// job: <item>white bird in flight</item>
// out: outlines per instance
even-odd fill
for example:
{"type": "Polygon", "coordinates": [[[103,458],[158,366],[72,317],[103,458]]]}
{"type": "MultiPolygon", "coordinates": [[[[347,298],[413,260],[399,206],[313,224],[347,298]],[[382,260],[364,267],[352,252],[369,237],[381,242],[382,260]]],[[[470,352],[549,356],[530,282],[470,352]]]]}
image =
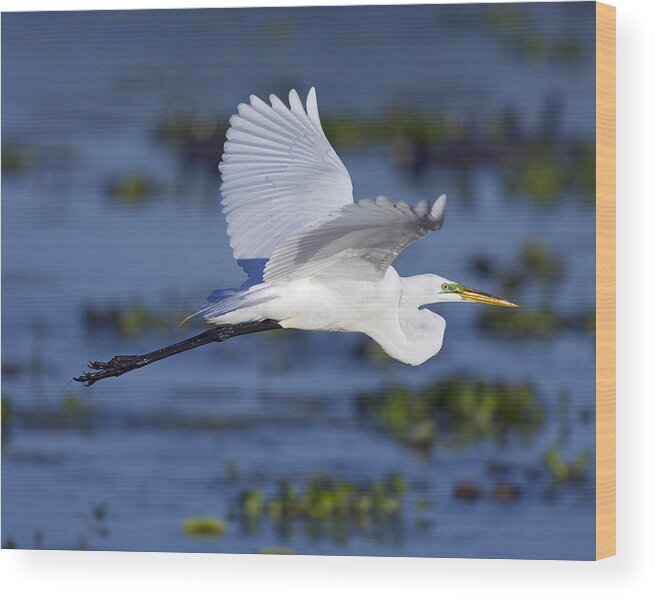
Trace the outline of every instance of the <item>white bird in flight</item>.
{"type": "Polygon", "coordinates": [[[447,196],[441,195],[432,203],[422,200],[416,206],[392,201],[385,196],[354,202],[350,175],[324,134],[319,117],[315,88],[310,88],[305,107],[295,89],[289,93],[289,107],[273,94],[269,104],[254,95],[232,115],[220,166],[222,204],[234,257],[250,277],[240,289],[215,291],[198,314],[214,327],[194,337],[144,355],[116,356],[109,363],[89,362],[93,371],[75,379],[89,385],[106,377],[116,376],[186,350],[241,334],[280,328],[364,333],[375,341],[394,359],[410,365],[419,365],[440,352],[446,326],[444,318],[426,307],[445,302],[473,302],[512,307],[517,305],[434,274],[401,277],[391,265],[406,245],[443,226],[447,196]]]}

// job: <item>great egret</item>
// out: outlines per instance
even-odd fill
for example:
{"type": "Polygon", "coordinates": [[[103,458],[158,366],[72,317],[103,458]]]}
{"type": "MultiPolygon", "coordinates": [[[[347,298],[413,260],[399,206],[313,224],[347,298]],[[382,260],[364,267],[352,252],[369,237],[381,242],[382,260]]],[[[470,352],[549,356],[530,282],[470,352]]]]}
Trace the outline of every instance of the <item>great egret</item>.
{"type": "Polygon", "coordinates": [[[145,355],[117,356],[107,363],[90,362],[93,371],[75,379],[88,385],[107,377],[116,376],[186,350],[239,335],[278,328],[364,333],[377,342],[391,357],[411,365],[419,365],[440,351],[445,330],[445,319],[425,307],[444,302],[478,302],[502,306],[517,306],[510,302],[433,274],[401,278],[391,264],[407,245],[443,225],[447,196],[441,195],[432,204],[421,200],[415,207],[380,196],[373,200],[353,201],[351,177],[324,134],[319,117],[315,90],[311,87],[304,107],[295,89],[289,93],[289,108],[276,95],[270,95],[270,105],[253,95],[249,104],[239,104],[237,113],[231,117],[220,168],[222,204],[234,257],[250,277],[240,289],[215,291],[199,314],[215,327],[199,335],[145,355]]]}

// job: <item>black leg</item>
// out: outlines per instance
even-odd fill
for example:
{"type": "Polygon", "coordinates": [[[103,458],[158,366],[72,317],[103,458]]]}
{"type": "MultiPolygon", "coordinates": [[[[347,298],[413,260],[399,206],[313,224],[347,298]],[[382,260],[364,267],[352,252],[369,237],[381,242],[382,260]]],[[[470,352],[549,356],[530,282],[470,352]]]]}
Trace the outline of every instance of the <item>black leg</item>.
{"type": "Polygon", "coordinates": [[[140,368],[165,358],[214,342],[221,342],[232,337],[269,330],[282,328],[276,321],[266,320],[259,322],[251,322],[234,325],[226,325],[210,329],[200,334],[172,345],[141,355],[120,355],[113,357],[109,362],[91,361],[88,366],[96,372],[87,372],[73,379],[88,386],[102,379],[119,376],[132,370],[140,368]]]}

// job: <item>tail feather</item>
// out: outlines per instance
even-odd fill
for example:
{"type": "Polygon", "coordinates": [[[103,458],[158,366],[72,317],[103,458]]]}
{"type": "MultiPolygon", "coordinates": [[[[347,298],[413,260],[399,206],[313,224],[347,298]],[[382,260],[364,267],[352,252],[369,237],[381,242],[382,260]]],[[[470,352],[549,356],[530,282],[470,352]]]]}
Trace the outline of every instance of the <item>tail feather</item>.
{"type": "Polygon", "coordinates": [[[207,321],[212,321],[234,311],[250,308],[264,303],[277,297],[277,296],[266,289],[267,285],[263,285],[248,289],[220,289],[213,291],[207,299],[207,302],[200,310],[186,318],[182,323],[194,317],[199,316],[203,317],[207,321]]]}

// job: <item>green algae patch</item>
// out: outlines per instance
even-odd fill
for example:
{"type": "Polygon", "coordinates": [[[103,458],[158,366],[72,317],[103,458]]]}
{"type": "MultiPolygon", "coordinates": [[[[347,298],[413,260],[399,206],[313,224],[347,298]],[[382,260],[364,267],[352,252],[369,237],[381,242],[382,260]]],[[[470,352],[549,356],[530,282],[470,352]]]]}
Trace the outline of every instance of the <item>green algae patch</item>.
{"type": "Polygon", "coordinates": [[[187,518],[182,523],[182,530],[186,535],[194,537],[215,537],[219,536],[225,532],[227,528],[226,523],[220,518],[212,516],[202,516],[200,517],[187,518]]]}

